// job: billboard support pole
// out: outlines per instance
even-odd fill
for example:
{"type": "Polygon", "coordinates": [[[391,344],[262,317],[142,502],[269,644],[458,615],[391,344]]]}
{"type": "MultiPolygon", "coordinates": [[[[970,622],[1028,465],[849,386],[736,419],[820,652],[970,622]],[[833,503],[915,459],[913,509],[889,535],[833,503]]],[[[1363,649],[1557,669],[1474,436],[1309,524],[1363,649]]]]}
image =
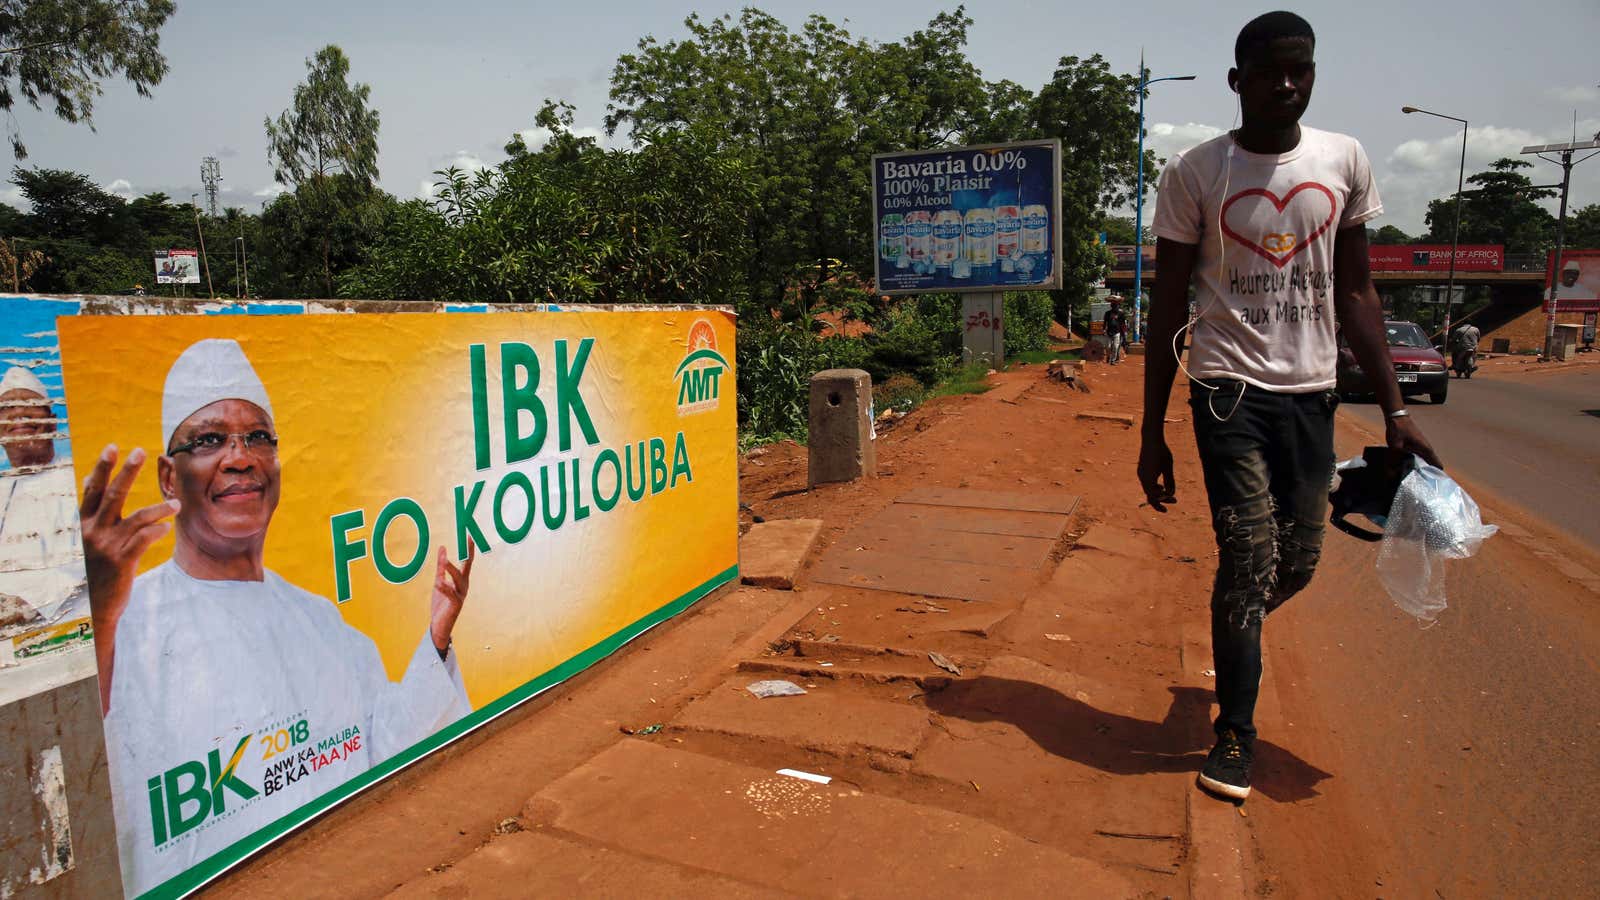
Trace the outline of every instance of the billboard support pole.
{"type": "MultiPolygon", "coordinates": [[[[194,212],[198,237],[200,245],[202,264],[205,270],[208,288],[208,295],[210,299],[215,299],[215,295],[208,263],[200,217],[198,204],[192,201],[192,207],[194,212]]],[[[191,199],[197,198],[197,194],[191,199]]]]}
{"type": "Polygon", "coordinates": [[[1553,359],[1554,336],[1564,241],[1564,227],[1569,194],[1571,172],[1574,166],[1600,154],[1600,134],[1594,140],[1559,144],[1527,146],[1522,149],[1523,154],[1537,155],[1540,159],[1558,164],[1562,169],[1561,191],[1554,252],[1550,265],[1549,289],[1546,301],[1546,331],[1543,360],[1553,359]],[[1579,150],[1595,150],[1574,162],[1572,154],[1579,150]],[[1560,153],[1559,159],[1548,157],[1544,153],[1560,153]]]}

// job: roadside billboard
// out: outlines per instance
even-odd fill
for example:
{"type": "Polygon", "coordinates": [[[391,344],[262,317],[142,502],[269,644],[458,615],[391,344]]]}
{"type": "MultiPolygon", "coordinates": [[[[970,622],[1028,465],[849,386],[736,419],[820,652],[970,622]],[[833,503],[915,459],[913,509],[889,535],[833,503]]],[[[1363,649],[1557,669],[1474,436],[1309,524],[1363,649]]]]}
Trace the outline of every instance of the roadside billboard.
{"type": "Polygon", "coordinates": [[[200,261],[198,251],[191,249],[154,250],[154,264],[157,284],[198,284],[200,280],[200,261]]]}
{"type": "Polygon", "coordinates": [[[1060,169],[1060,142],[1051,140],[880,154],[872,158],[873,217],[876,285],[881,293],[1026,290],[1061,287],[1060,169]]]}
{"type": "Polygon", "coordinates": [[[636,311],[506,312],[488,315],[86,316],[60,319],[61,359],[72,408],[79,484],[115,452],[120,472],[138,447],[148,455],[119,511],[90,481],[84,530],[96,620],[116,623],[95,636],[116,649],[101,667],[107,750],[126,893],[185,893],[331,806],[599,660],[738,574],[733,315],[714,309],[636,311]],[[119,523],[147,508],[175,523],[141,552],[108,553],[119,523]]]}
{"type": "MultiPolygon", "coordinates": [[[[1370,244],[1369,249],[1369,263],[1372,271],[1435,272],[1447,273],[1450,269],[1451,245],[1432,245],[1412,244],[1382,245],[1370,244]]],[[[1504,266],[1504,248],[1500,245],[1461,245],[1456,248],[1456,272],[1502,271],[1504,266]]]]}
{"type": "Polygon", "coordinates": [[[1554,251],[1547,254],[1545,299],[1548,306],[1552,278],[1556,279],[1558,289],[1556,293],[1556,313],[1576,313],[1600,311],[1600,249],[1567,249],[1562,251],[1561,265],[1557,268],[1554,251]]]}

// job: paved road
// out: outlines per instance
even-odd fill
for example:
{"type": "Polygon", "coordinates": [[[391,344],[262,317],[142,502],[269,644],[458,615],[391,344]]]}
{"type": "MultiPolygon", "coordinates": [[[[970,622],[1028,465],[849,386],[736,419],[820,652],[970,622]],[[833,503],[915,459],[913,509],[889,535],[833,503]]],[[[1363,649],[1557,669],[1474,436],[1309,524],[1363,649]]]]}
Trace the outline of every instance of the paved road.
{"type": "MultiPolygon", "coordinates": [[[[1433,407],[1424,397],[1411,400],[1410,408],[1449,468],[1460,472],[1465,478],[1522,507],[1594,549],[1600,550],[1600,366],[1553,374],[1491,375],[1485,371],[1470,380],[1451,379],[1448,403],[1433,407]]],[[[1381,418],[1376,404],[1352,401],[1342,408],[1368,428],[1381,430],[1381,418]]]]}

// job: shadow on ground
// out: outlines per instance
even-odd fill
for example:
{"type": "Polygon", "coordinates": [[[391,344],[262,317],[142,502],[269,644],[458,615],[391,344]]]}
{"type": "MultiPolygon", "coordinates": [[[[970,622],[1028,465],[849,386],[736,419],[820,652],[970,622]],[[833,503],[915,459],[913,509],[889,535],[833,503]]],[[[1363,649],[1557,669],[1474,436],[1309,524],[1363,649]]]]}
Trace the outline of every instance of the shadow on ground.
{"type": "MultiPolygon", "coordinates": [[[[1158,722],[1107,712],[1044,685],[1026,681],[982,676],[956,682],[945,690],[926,697],[930,708],[942,715],[976,723],[996,722],[1014,725],[1045,751],[1118,776],[1163,772],[1197,772],[1210,746],[1209,712],[1214,693],[1204,688],[1171,687],[1172,701],[1165,716],[1158,722]],[[1196,744],[1196,735],[1208,736],[1205,744],[1196,744]]],[[[1257,740],[1252,787],[1276,802],[1296,802],[1318,796],[1316,784],[1333,776],[1270,741],[1257,740]]]]}

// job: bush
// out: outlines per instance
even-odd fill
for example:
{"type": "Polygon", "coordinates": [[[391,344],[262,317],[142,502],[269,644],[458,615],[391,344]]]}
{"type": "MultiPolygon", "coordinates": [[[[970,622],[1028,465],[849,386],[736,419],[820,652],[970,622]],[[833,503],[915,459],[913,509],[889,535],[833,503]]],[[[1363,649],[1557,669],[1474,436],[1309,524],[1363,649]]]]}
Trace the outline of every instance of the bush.
{"type": "Polygon", "coordinates": [[[808,429],[809,380],[817,372],[833,368],[864,368],[868,351],[862,340],[840,337],[821,339],[800,322],[785,322],[759,317],[742,320],[737,339],[737,387],[739,426],[746,437],[763,440],[789,438],[804,442],[808,429]]]}
{"type": "Polygon", "coordinates": [[[1049,349],[1049,331],[1053,322],[1054,304],[1049,294],[1041,291],[1007,293],[1003,302],[1004,351],[1007,356],[1034,351],[1043,351],[1049,349]]]}

